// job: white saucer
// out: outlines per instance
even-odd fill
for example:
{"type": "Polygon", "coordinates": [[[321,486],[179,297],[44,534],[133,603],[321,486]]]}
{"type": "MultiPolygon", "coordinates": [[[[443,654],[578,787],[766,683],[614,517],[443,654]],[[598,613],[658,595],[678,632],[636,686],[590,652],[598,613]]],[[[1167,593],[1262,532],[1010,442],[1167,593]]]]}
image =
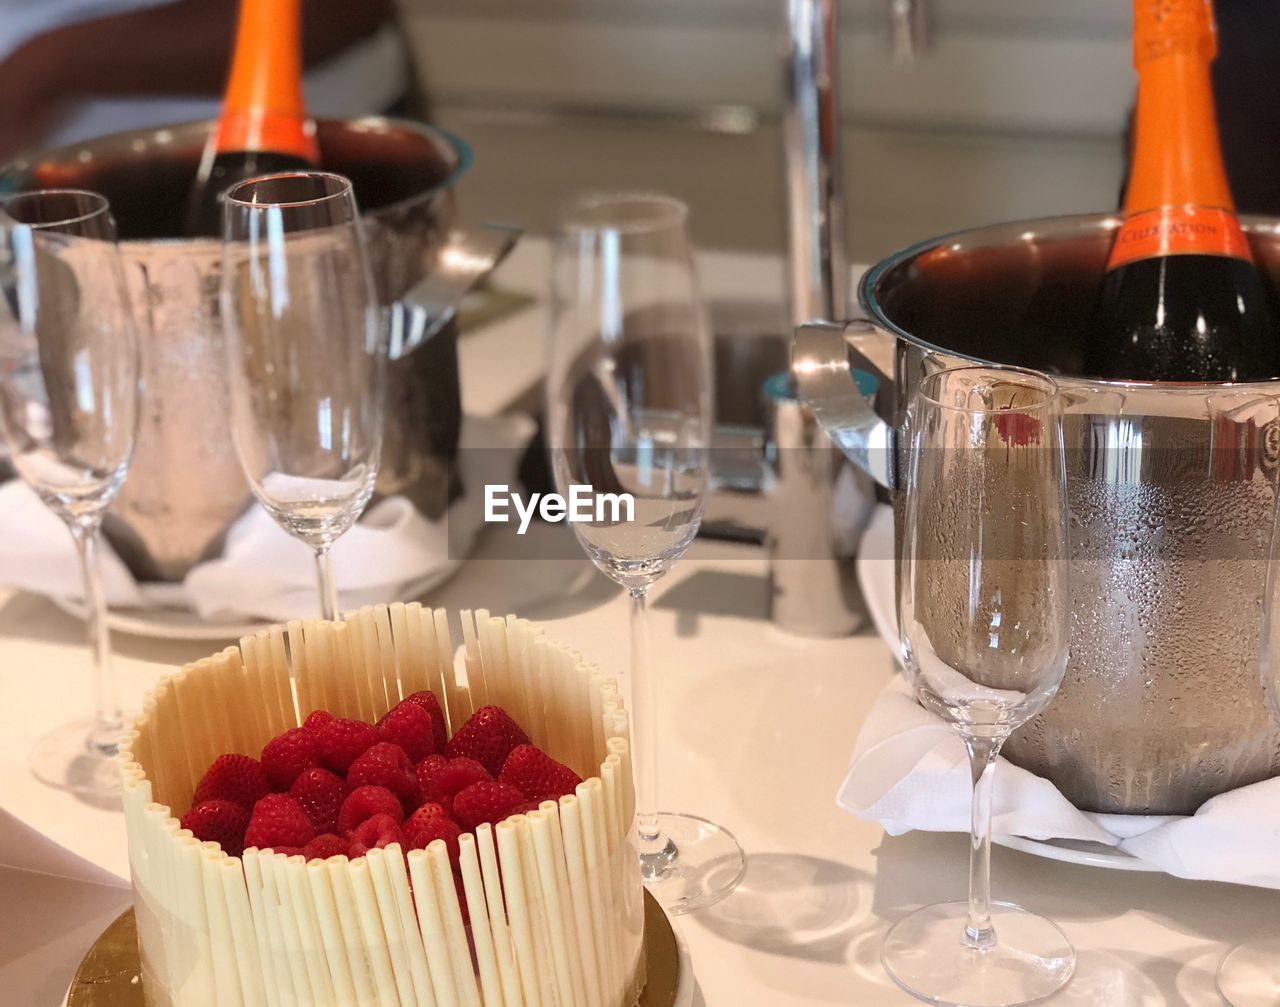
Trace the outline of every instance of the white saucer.
{"type": "MultiPolygon", "coordinates": [[[[111,630],[129,635],[154,639],[194,641],[211,641],[234,640],[253,633],[269,623],[262,621],[208,621],[188,609],[168,608],[143,608],[129,607],[108,609],[107,622],[111,630]]],[[[51,601],[60,609],[78,619],[86,619],[87,611],[81,600],[52,596],[51,601]]]]}
{"type": "Polygon", "coordinates": [[[992,841],[999,845],[1044,858],[1087,866],[1123,871],[1163,873],[1161,868],[1133,856],[1117,848],[1089,841],[1061,839],[1035,840],[1022,837],[996,834],[992,836],[992,841]]]}

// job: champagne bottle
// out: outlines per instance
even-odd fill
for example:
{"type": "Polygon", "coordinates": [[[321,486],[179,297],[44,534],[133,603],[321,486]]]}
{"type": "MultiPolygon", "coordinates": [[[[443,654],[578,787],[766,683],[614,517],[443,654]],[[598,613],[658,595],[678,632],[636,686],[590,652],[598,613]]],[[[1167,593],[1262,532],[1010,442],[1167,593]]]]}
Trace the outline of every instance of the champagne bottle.
{"type": "Polygon", "coordinates": [[[187,206],[184,228],[189,236],[215,236],[222,233],[221,197],[234,183],[256,175],[317,166],[320,159],[312,120],[307,116],[302,92],[301,25],[301,0],[241,0],[234,52],[221,115],[206,146],[187,206]]]}
{"type": "Polygon", "coordinates": [[[1216,34],[1210,0],[1135,0],[1134,63],[1139,75],[1135,144],[1122,224],[1113,245],[1086,346],[1085,369],[1089,375],[1118,379],[1185,381],[1257,380],[1280,376],[1280,338],[1268,298],[1235,212],[1219,146],[1209,66],[1216,54],[1216,34]]]}

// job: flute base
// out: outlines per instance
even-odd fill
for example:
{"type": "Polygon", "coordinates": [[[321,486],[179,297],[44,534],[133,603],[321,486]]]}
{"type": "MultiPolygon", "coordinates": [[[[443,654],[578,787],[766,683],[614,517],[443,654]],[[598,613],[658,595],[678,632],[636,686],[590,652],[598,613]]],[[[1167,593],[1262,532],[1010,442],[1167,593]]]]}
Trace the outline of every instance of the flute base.
{"type": "Polygon", "coordinates": [[[1250,942],[1234,949],[1224,958],[1217,977],[1218,990],[1231,1007],[1273,1007],[1280,1002],[1280,938],[1267,941],[1250,942]]]}
{"type": "Polygon", "coordinates": [[[679,813],[663,812],[657,816],[661,840],[656,844],[640,841],[642,877],[647,890],[669,914],[679,915],[707,907],[723,899],[738,886],[746,872],[746,860],[741,846],[729,831],[701,817],[679,813]]]}
{"type": "Polygon", "coordinates": [[[882,951],[882,961],[891,978],[906,991],[925,1002],[951,1007],[1012,1007],[1040,1002],[1065,986],[1074,973],[1076,958],[1070,942],[1054,922],[1007,903],[993,903],[990,911],[997,943],[980,951],[964,943],[968,906],[963,902],[951,902],[921,908],[896,924],[887,935],[882,951]]]}
{"type": "Polygon", "coordinates": [[[39,740],[29,754],[29,767],[36,779],[49,786],[74,793],[88,799],[100,798],[105,801],[118,801],[121,789],[118,767],[114,751],[99,751],[88,743],[94,722],[87,719],[59,726],[39,740]]]}

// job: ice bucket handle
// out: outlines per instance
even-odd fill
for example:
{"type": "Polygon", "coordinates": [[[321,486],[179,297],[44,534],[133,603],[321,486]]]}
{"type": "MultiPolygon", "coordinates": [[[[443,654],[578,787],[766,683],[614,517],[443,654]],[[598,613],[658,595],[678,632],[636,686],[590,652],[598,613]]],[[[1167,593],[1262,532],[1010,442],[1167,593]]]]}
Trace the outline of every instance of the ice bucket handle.
{"type": "Polygon", "coordinates": [[[390,333],[389,356],[394,360],[405,357],[435,335],[453,318],[462,299],[507,256],[523,232],[520,228],[495,224],[481,224],[473,230],[454,230],[440,247],[433,262],[427,268],[424,277],[391,306],[389,319],[390,333]]]}
{"type": "Polygon", "coordinates": [[[895,489],[897,476],[895,428],[875,411],[871,399],[859,389],[855,371],[868,372],[880,380],[881,387],[892,387],[892,379],[872,360],[893,348],[895,338],[869,321],[860,319],[841,323],[816,321],[800,325],[795,332],[792,357],[792,368],[801,396],[834,443],[858,466],[885,488],[895,489]]]}

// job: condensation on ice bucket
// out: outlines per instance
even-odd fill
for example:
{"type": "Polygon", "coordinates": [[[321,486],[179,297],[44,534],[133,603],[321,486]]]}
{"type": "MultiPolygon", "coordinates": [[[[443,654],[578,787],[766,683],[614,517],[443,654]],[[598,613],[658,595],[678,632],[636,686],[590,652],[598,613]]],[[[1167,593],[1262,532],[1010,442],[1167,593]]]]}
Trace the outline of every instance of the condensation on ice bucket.
{"type": "MultiPolygon", "coordinates": [[[[107,519],[106,534],[134,575],[143,580],[179,580],[196,563],[220,554],[225,533],[251,499],[230,440],[218,297],[222,242],[215,238],[181,239],[183,209],[211,123],[203,122],[118,134],[32,156],[0,169],[0,191],[28,188],[86,188],[106,195],[116,216],[131,297],[138,314],[146,394],[130,474],[107,519]]],[[[469,147],[451,135],[418,123],[382,118],[318,121],[317,134],[324,167],[350,177],[365,220],[372,270],[382,304],[410,311],[398,301],[424,274],[447,239],[454,216],[454,186],[471,162],[469,147]]],[[[461,416],[455,329],[451,325],[404,358],[389,364],[386,424],[377,493],[406,495],[432,520],[443,514],[449,501],[461,416]]]]}
{"type": "MultiPolygon", "coordinates": [[[[1108,382],[1079,377],[1087,328],[1118,217],[1097,215],[1018,222],[964,232],[916,245],[878,264],[865,275],[860,295],[871,321],[842,327],[806,326],[797,331],[796,374],[824,425],[854,458],[879,460],[879,477],[903,485],[906,409],[923,374],[967,362],[1021,365],[1054,373],[1064,397],[1074,596],[1070,663],[1060,693],[1045,712],[1012,737],[1003,751],[1015,762],[1051,780],[1081,809],[1120,813],[1191,814],[1209,797],[1280,773],[1280,732],[1267,709],[1260,680],[1260,623],[1280,449],[1280,382],[1235,385],[1108,382]],[[836,377],[846,366],[868,368],[874,358],[890,390],[878,396],[879,418],[836,377]]],[[[1280,221],[1245,220],[1255,255],[1273,299],[1280,287],[1280,221]]],[[[932,612],[931,637],[946,639],[949,612],[932,612]]],[[[901,493],[894,502],[901,534],[901,493]]]]}

